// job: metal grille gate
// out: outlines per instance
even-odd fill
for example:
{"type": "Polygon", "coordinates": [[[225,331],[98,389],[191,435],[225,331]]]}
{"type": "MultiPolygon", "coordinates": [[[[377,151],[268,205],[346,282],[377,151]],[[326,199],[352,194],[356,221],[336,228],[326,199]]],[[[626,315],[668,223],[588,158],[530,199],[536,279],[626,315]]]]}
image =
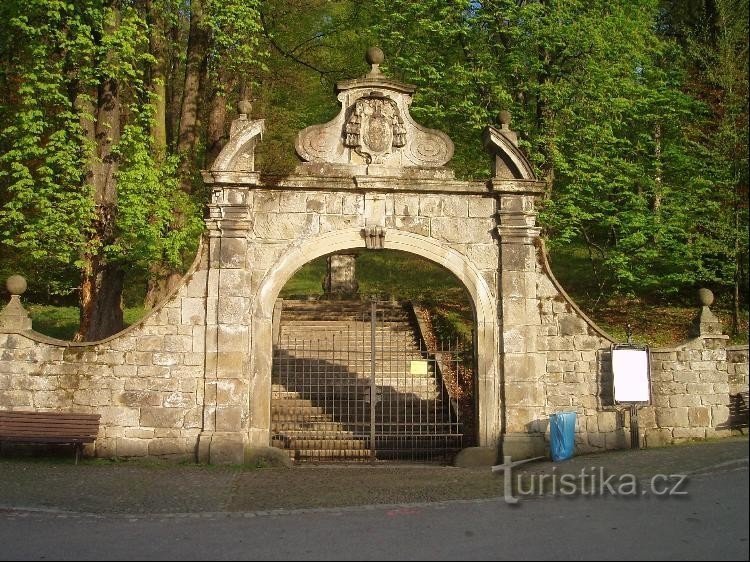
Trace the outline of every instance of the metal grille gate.
{"type": "Polygon", "coordinates": [[[280,334],[274,353],[271,413],[272,445],[287,450],[296,461],[366,461],[385,460],[448,461],[463,445],[463,427],[458,403],[465,381],[471,378],[471,360],[465,361],[466,353],[460,346],[425,342],[410,311],[398,303],[350,304],[348,308],[331,304],[300,305],[304,313],[295,315],[292,304],[290,319],[284,319],[290,304],[285,302],[280,334]]]}

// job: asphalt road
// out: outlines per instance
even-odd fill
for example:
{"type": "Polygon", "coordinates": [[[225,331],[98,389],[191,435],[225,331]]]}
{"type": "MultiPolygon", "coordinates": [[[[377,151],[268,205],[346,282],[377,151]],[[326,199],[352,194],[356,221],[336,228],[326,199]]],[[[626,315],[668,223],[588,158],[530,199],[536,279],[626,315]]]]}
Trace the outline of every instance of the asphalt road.
{"type": "MultiPolygon", "coordinates": [[[[207,513],[163,515],[92,515],[8,509],[0,514],[0,560],[90,560],[155,559],[203,560],[266,559],[274,560],[311,559],[367,560],[372,559],[582,559],[659,559],[748,560],[748,469],[745,463],[689,476],[681,489],[687,495],[658,497],[650,493],[650,480],[640,480],[637,496],[547,496],[521,499],[514,507],[502,499],[470,500],[426,504],[236,513],[207,513]]],[[[658,491],[666,490],[659,482],[658,491]]]]}

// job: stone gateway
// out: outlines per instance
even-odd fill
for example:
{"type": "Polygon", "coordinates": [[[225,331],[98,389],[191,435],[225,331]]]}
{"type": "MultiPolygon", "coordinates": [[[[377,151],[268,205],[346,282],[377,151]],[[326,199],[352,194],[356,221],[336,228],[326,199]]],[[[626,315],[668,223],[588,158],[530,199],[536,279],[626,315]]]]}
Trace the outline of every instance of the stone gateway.
{"type": "MultiPolygon", "coordinates": [[[[381,73],[382,52],[369,50],[370,71],[366,76],[336,84],[341,113],[330,122],[301,130],[294,145],[302,161],[292,175],[274,178],[255,170],[254,151],[266,125],[243,112],[232,124],[230,140],[203,178],[212,191],[205,242],[180,286],[143,320],[102,342],[74,343],[48,338],[33,331],[19,298],[23,288],[14,280],[11,301],[0,314],[0,410],[54,410],[101,414],[100,434],[88,453],[104,457],[159,456],[194,459],[215,463],[241,463],[268,450],[271,438],[271,383],[275,303],[282,287],[301,266],[318,257],[382,247],[418,255],[447,268],[464,284],[473,304],[475,316],[477,454],[492,464],[500,453],[518,458],[545,454],[549,414],[565,410],[577,411],[576,445],[579,452],[628,446],[628,412],[612,402],[609,354],[613,340],[579,310],[551,275],[536,223],[535,199],[543,192],[511,129],[508,114],[485,131],[484,143],[494,159],[494,175],[486,181],[458,181],[447,166],[454,146],[446,134],[418,125],[408,113],[415,87],[394,81],[381,73]]],[[[747,348],[730,348],[715,327],[701,331],[699,323],[695,338],[676,348],[652,352],[652,405],[640,411],[640,425],[647,445],[728,434],[729,393],[747,389],[747,348]]],[[[714,322],[707,305],[702,314],[714,322]]]]}

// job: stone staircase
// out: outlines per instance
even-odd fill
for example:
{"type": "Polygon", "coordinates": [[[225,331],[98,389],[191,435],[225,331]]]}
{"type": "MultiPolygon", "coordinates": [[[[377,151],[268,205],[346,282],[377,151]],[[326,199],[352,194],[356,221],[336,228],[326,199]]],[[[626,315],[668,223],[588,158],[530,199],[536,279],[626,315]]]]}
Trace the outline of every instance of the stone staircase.
{"type": "Polygon", "coordinates": [[[408,310],[400,303],[378,304],[375,338],[375,402],[374,415],[375,453],[371,449],[372,341],[369,304],[355,301],[283,301],[278,342],[275,348],[271,411],[272,444],[287,451],[295,461],[376,460],[396,459],[407,460],[443,460],[461,448],[461,429],[444,388],[435,371],[435,364],[420,347],[408,310]]]}

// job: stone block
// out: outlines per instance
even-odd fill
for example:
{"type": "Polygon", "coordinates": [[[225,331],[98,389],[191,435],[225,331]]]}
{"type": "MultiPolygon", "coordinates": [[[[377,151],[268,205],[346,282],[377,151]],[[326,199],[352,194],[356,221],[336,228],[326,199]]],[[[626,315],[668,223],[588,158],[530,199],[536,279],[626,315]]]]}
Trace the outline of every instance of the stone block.
{"type": "Polygon", "coordinates": [[[487,219],[463,219],[444,217],[437,217],[431,219],[431,236],[439,240],[451,243],[476,243],[485,241],[491,239],[491,234],[494,229],[494,221],[487,219]]]}
{"type": "Polygon", "coordinates": [[[701,397],[703,405],[709,405],[713,406],[718,405],[725,405],[729,403],[729,398],[728,394],[722,393],[720,394],[706,394],[701,397]]]}
{"type": "Polygon", "coordinates": [[[135,427],[139,425],[139,410],[135,408],[119,406],[102,406],[94,410],[101,415],[100,423],[104,426],[110,426],[135,427]]]}
{"type": "Polygon", "coordinates": [[[657,426],[662,427],[686,427],[689,425],[688,412],[688,407],[675,407],[673,408],[655,408],[657,426]]]}
{"type": "MultiPolygon", "coordinates": [[[[287,213],[304,213],[308,211],[308,195],[306,192],[292,191],[281,191],[280,206],[280,211],[287,213]]],[[[321,210],[323,205],[321,201],[321,209],[311,209],[313,212],[321,210]]]]}
{"type": "Polygon", "coordinates": [[[195,397],[194,394],[174,391],[163,396],[163,406],[167,408],[185,408],[196,405],[195,397]]]}
{"type": "Polygon", "coordinates": [[[428,217],[414,216],[398,216],[394,217],[387,217],[386,222],[386,227],[392,228],[421,235],[426,237],[429,236],[430,230],[430,220],[428,217]]]}
{"type": "Polygon", "coordinates": [[[138,339],[136,345],[136,350],[141,352],[146,351],[160,351],[163,349],[164,341],[163,337],[155,336],[143,336],[138,339]]]}
{"type": "Polygon", "coordinates": [[[704,439],[706,436],[706,428],[687,428],[675,427],[673,431],[673,435],[674,439],[704,439]]]}
{"type": "Polygon", "coordinates": [[[168,367],[170,366],[179,365],[182,354],[178,353],[157,352],[153,354],[152,362],[154,366],[164,366],[168,367]]]}
{"type": "Polygon", "coordinates": [[[183,409],[179,408],[151,407],[142,407],[140,413],[140,427],[170,428],[181,427],[184,413],[183,409]]]}
{"type": "Polygon", "coordinates": [[[121,405],[130,407],[153,406],[160,406],[162,402],[161,394],[157,392],[145,390],[128,390],[121,393],[116,397],[116,401],[121,405]]]}
{"type": "Polygon", "coordinates": [[[124,428],[123,435],[128,438],[143,440],[153,438],[155,433],[153,429],[148,428],[132,427],[124,428]]]}
{"type": "Polygon", "coordinates": [[[602,433],[608,433],[616,431],[621,428],[619,428],[617,412],[599,412],[597,415],[597,419],[598,431],[602,433]]]}
{"type": "Polygon", "coordinates": [[[687,392],[691,394],[700,394],[698,395],[708,394],[713,392],[713,385],[709,383],[688,383],[686,386],[687,392]]]}
{"type": "Polygon", "coordinates": [[[700,396],[696,395],[684,394],[678,395],[673,395],[669,397],[669,405],[673,407],[694,407],[701,406],[702,402],[700,396]]]}
{"type": "Polygon", "coordinates": [[[711,413],[711,425],[715,427],[720,425],[725,424],[729,421],[730,414],[730,410],[728,406],[724,404],[720,404],[718,405],[714,405],[710,407],[711,413]]]}
{"type": "Polygon", "coordinates": [[[645,443],[647,447],[661,447],[666,446],[672,443],[672,431],[669,429],[647,429],[645,432],[645,443]]]}
{"type": "Polygon", "coordinates": [[[202,298],[183,298],[181,301],[181,322],[184,324],[201,325],[205,324],[206,316],[206,300],[202,298]]]}
{"type": "Polygon", "coordinates": [[[342,202],[342,214],[349,215],[364,215],[365,209],[365,198],[363,194],[348,193],[343,195],[342,202]]]}
{"type": "Polygon", "coordinates": [[[119,457],[140,457],[147,456],[149,452],[149,440],[145,439],[134,439],[121,437],[116,440],[116,455],[119,457]]]}
{"type": "Polygon", "coordinates": [[[420,199],[418,195],[396,194],[394,196],[394,214],[397,216],[407,216],[414,217],[419,215],[419,207],[420,199]]]}
{"type": "Polygon", "coordinates": [[[320,219],[319,215],[312,213],[291,213],[289,214],[282,213],[278,214],[257,214],[255,220],[253,227],[253,231],[256,237],[265,240],[294,240],[300,238],[306,238],[318,233],[320,225],[320,219]]]}
{"type": "Polygon", "coordinates": [[[320,217],[320,232],[328,232],[337,231],[359,227],[360,228],[364,227],[364,217],[361,215],[324,215],[320,217]]]}
{"type": "Polygon", "coordinates": [[[708,371],[703,371],[699,372],[700,382],[706,383],[710,382],[715,383],[728,383],[728,375],[727,371],[717,370],[710,370],[708,371]]]}
{"type": "Polygon", "coordinates": [[[574,335],[573,338],[575,349],[580,350],[596,350],[601,348],[607,345],[602,339],[596,336],[580,335],[574,335]]]}
{"type": "Polygon", "coordinates": [[[148,450],[148,456],[159,456],[184,455],[191,454],[191,452],[188,448],[187,440],[183,438],[155,438],[149,441],[148,450]]]}
{"type": "Polygon", "coordinates": [[[500,254],[502,271],[523,271],[534,272],[536,269],[536,254],[535,247],[532,245],[509,243],[502,243],[501,239],[501,249],[500,254]]]}
{"type": "Polygon", "coordinates": [[[469,199],[468,206],[468,217],[486,218],[493,217],[496,212],[496,201],[494,197],[473,197],[469,199]]]}
{"type": "Polygon", "coordinates": [[[545,398],[541,385],[532,383],[506,383],[506,403],[510,409],[511,406],[544,406],[545,398]]]}
{"type": "Polygon", "coordinates": [[[280,209],[281,191],[257,191],[254,193],[253,208],[254,213],[274,213],[279,212],[280,209]]]}
{"type": "Polygon", "coordinates": [[[55,391],[36,391],[33,396],[34,404],[35,408],[52,409],[65,409],[71,407],[71,394],[69,391],[61,390],[55,391]]]}
{"type": "Polygon", "coordinates": [[[564,336],[583,335],[587,334],[588,330],[588,326],[584,320],[576,315],[568,314],[563,314],[558,317],[559,333],[564,336]]]}
{"type": "Polygon", "coordinates": [[[231,406],[227,407],[220,407],[216,408],[216,430],[220,432],[229,431],[240,431],[242,428],[242,408],[238,406],[231,406]]]}
{"type": "MultiPolygon", "coordinates": [[[[699,406],[697,407],[690,407],[688,411],[689,426],[693,427],[706,427],[711,425],[711,411],[709,407],[699,406]]],[[[675,437],[678,437],[675,432],[675,437]]]]}
{"type": "Polygon", "coordinates": [[[686,370],[674,370],[676,371],[671,371],[673,379],[677,382],[692,383],[698,383],[700,379],[699,375],[697,372],[686,370]]]}

